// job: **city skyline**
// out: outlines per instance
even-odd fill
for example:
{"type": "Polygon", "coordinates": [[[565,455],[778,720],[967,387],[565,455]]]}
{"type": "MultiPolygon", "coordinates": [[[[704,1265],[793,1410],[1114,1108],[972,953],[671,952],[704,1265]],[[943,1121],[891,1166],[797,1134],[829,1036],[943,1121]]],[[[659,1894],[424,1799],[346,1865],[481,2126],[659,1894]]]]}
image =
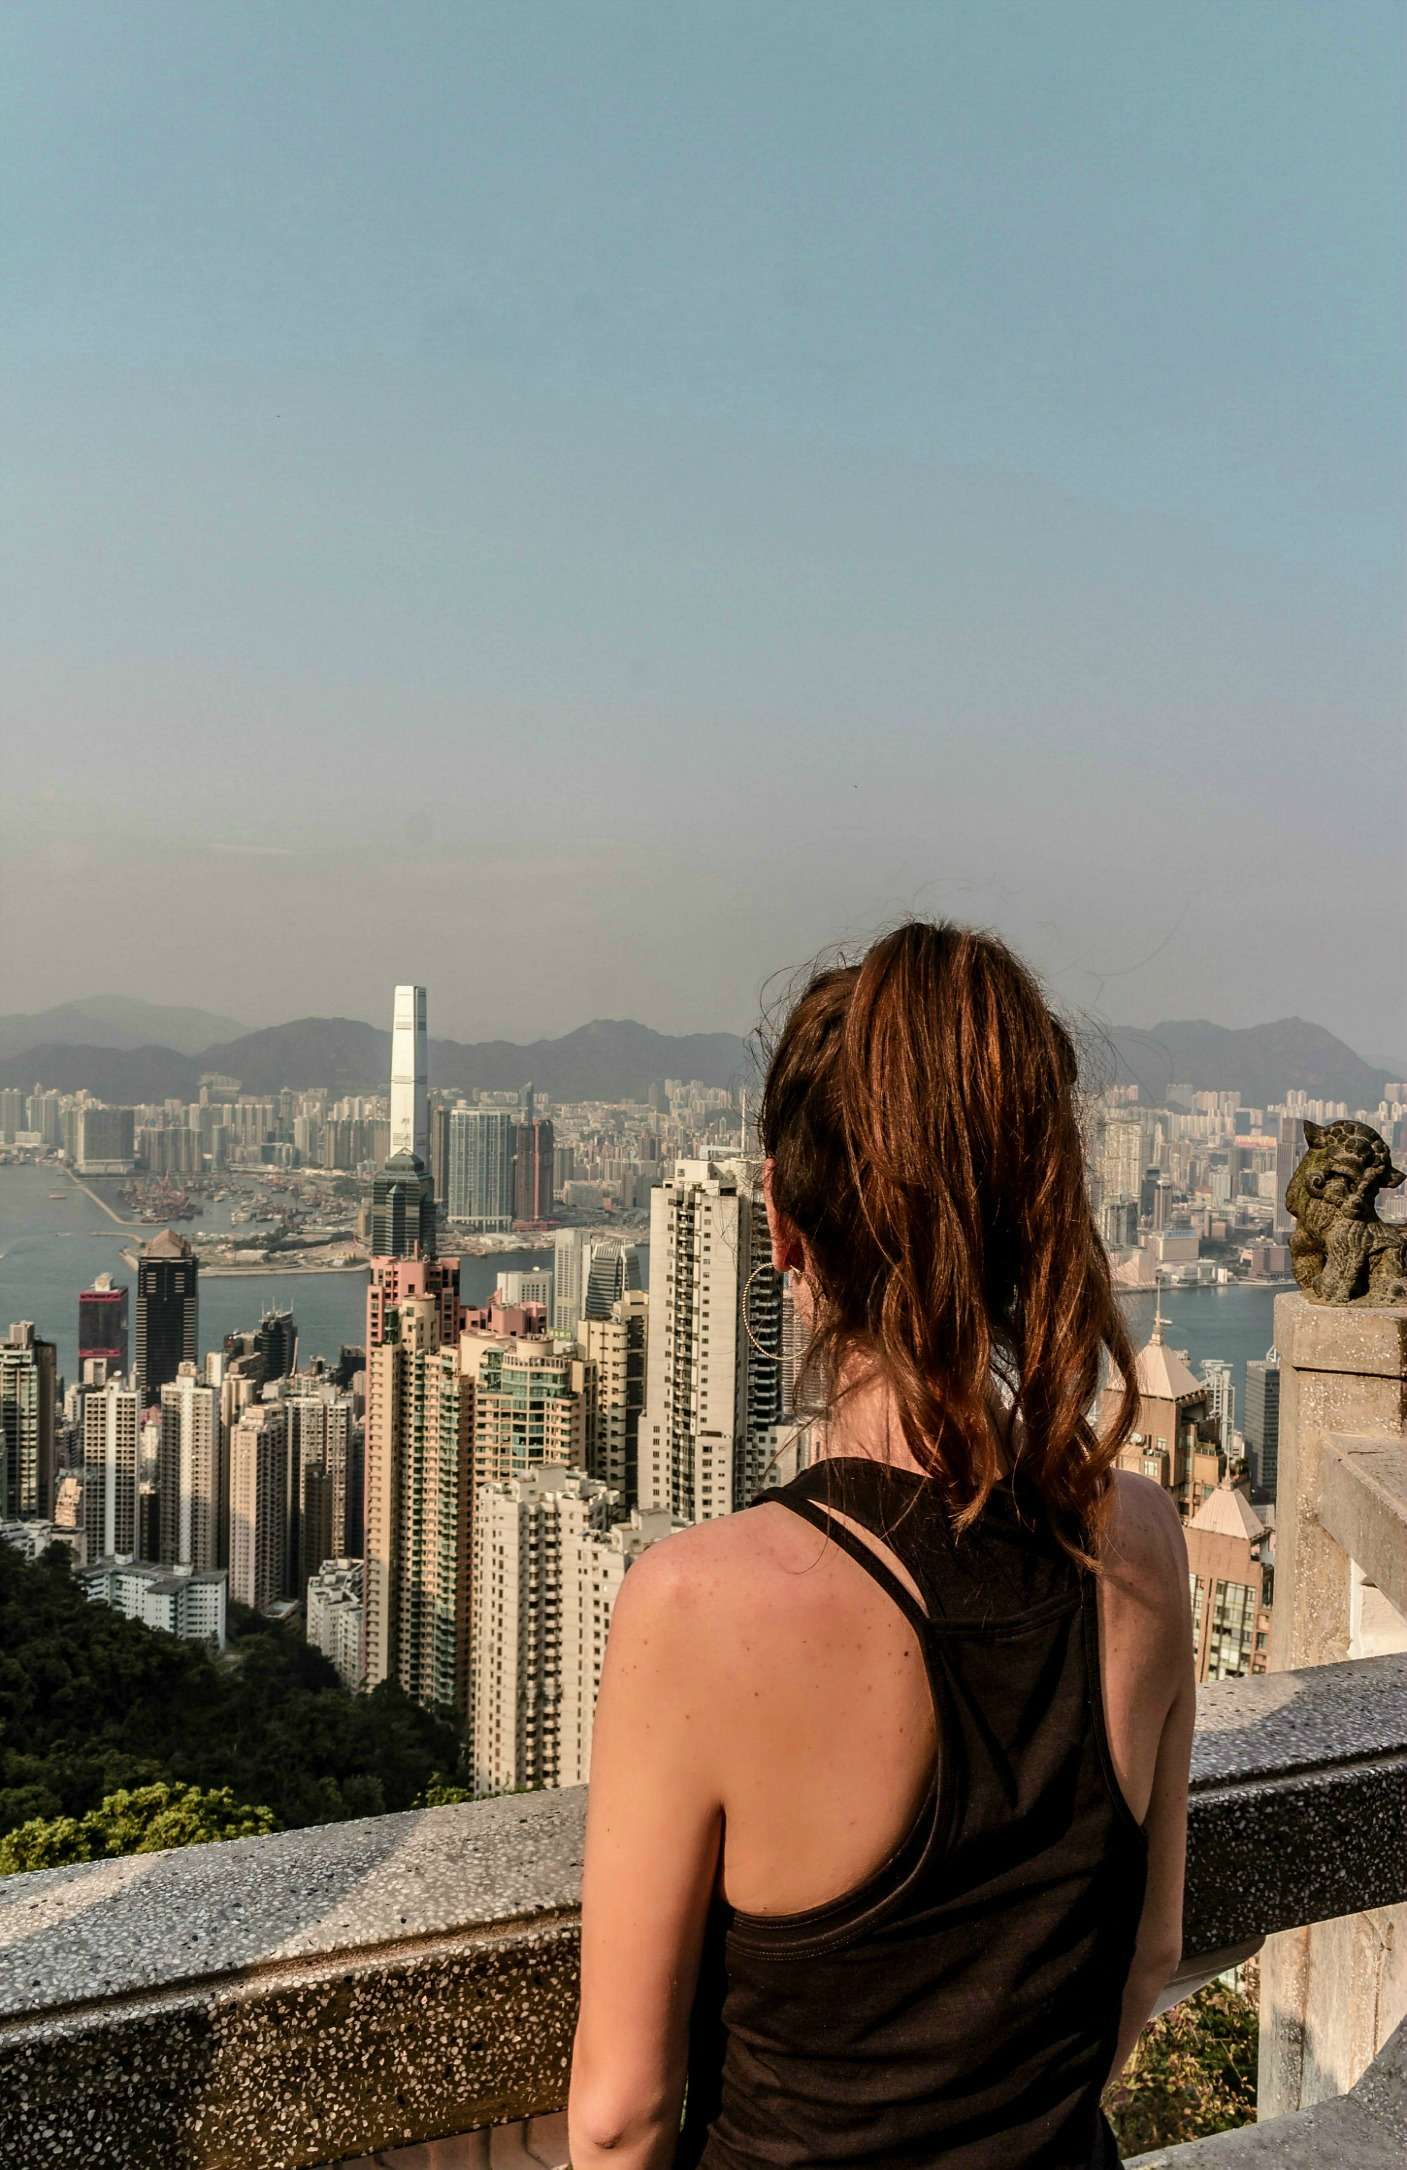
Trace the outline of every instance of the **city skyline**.
{"type": "Polygon", "coordinates": [[[1110,8],[810,5],[416,10],[387,21],[310,4],[281,16],[152,0],[93,31],[88,8],[60,3],[6,21],[6,194],[16,213],[0,377],[13,421],[5,657],[12,724],[0,883],[11,1009],[93,991],[95,928],[133,991],[247,1018],[360,1013],[359,987],[427,978],[429,929],[469,932],[435,998],[441,1032],[520,1039],[630,1013],[664,1030],[749,1026],[763,982],[910,909],[993,924],[1033,959],[1064,1004],[1138,1026],[1163,1017],[1315,1017],[1377,1061],[1402,1058],[1402,267],[1400,9],[1110,8]],[[509,771],[535,784],[500,819],[509,771]]]}

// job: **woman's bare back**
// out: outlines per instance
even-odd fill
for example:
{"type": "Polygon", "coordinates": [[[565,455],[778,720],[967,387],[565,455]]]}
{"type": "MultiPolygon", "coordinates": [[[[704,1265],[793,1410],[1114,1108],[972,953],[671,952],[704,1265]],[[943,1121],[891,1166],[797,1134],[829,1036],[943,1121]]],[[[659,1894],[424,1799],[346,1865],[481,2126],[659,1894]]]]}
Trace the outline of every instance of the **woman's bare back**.
{"type": "MultiPolygon", "coordinates": [[[[908,1832],[933,1779],[937,1734],[927,1678],[915,1633],[890,1597],[836,1544],[780,1506],[765,1504],[672,1538],[676,1572],[693,1579],[716,1630],[702,1659],[698,1704],[712,1715],[723,1824],[720,1882],[728,1903],[746,1913],[781,1914],[810,1909],[854,1888],[888,1857],[908,1832]]],[[[1137,1476],[1119,1475],[1099,1592],[1101,1671],[1110,1752],[1120,1788],[1137,1822],[1147,1816],[1169,1705],[1187,1658],[1185,1551],[1173,1504],[1160,1488],[1137,1476]]],[[[920,1594],[900,1562],[870,1533],[851,1525],[918,1600],[920,1594]]]]}

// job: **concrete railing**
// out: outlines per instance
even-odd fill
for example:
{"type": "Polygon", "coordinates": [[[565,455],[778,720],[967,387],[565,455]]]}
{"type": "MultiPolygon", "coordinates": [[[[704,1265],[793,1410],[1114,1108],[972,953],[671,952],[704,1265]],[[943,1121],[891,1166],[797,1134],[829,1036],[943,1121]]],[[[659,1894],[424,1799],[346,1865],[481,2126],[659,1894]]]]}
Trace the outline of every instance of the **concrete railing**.
{"type": "MultiPolygon", "coordinates": [[[[524,1796],[0,1880],[0,2163],[49,2170],[81,2163],[128,2170],[290,2170],[552,2113],[563,2103],[576,1996],[577,1908],[585,1794],[574,1791],[524,1796]]],[[[1207,1960],[1279,1930],[1407,1900],[1407,1655],[1214,1685],[1201,1692],[1192,1790],[1185,1979],[1207,1973],[1207,1960]]],[[[559,2122],[489,2143],[486,2137],[409,2158],[419,2165],[561,2160],[559,2122]]]]}

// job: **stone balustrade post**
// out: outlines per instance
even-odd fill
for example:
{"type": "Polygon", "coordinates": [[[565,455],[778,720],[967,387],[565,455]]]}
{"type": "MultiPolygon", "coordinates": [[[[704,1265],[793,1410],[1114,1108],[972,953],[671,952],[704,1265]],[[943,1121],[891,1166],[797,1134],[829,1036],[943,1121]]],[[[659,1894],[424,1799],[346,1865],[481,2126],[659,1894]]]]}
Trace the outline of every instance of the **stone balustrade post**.
{"type": "MultiPolygon", "coordinates": [[[[1295,1291],[1275,1301],[1275,1340],[1281,1363],[1277,1523],[1270,1665],[1275,1672],[1407,1649],[1407,1620],[1385,1592],[1401,1597],[1407,1574],[1407,1522],[1400,1511],[1407,1496],[1407,1308],[1315,1305],[1295,1291]],[[1375,1560],[1356,1560],[1340,1540],[1350,1528],[1371,1532],[1375,1560]],[[1336,1534],[1325,1523],[1326,1492],[1333,1497],[1336,1534]],[[1358,1512],[1345,1514],[1342,1501],[1350,1494],[1358,1512]],[[1370,1481],[1359,1474],[1366,1462],[1375,1472],[1370,1481]]],[[[1355,2083],[1407,2012],[1407,1906],[1395,1905],[1282,1932],[1268,1939],[1262,1956],[1259,2115],[1267,2120],[1343,2093],[1355,2083]]],[[[1380,1842],[1407,1852],[1406,1816],[1380,1842]]],[[[1305,1847],[1333,1845],[1332,1833],[1304,1829],[1305,1847]]]]}

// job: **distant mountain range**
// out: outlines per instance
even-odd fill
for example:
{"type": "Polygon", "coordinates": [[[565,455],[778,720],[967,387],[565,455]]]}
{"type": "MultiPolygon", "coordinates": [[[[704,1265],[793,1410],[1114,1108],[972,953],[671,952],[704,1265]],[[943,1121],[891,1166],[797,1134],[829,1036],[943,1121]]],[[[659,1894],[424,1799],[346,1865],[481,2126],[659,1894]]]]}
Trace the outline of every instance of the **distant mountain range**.
{"type": "MultiPolygon", "coordinates": [[[[359,1020],[309,1018],[215,1042],[195,1056],[161,1044],[119,1047],[55,1039],[41,1040],[0,1060],[0,1085],[46,1085],[69,1092],[84,1087],[116,1103],[195,1097],[202,1073],[215,1072],[238,1078],[247,1092],[325,1086],[337,1093],[384,1091],[389,1074],[391,1034],[359,1020]]],[[[464,1092],[517,1088],[528,1080],[555,1098],[644,1098],[652,1082],[674,1076],[725,1086],[750,1077],[753,1062],[746,1041],[729,1034],[663,1035],[630,1020],[597,1020],[562,1037],[521,1045],[504,1041],[469,1044],[431,1039],[427,1053],[432,1084],[464,1092]]],[[[0,1035],[14,1021],[0,1019],[0,1035]]]]}
{"type": "MultiPolygon", "coordinates": [[[[118,1104],[195,1097],[202,1073],[217,1072],[238,1078],[247,1092],[325,1086],[338,1093],[385,1090],[389,1070],[390,1034],[360,1020],[308,1018],[254,1032],[228,1032],[228,1022],[197,1011],[155,1011],[180,1027],[179,1044],[169,1021],[162,1041],[132,1039],[131,1014],[155,1009],[114,999],[89,1001],[34,1016],[0,1018],[0,1084],[88,1090],[118,1104]],[[221,1027],[221,1036],[190,1045],[200,1019],[221,1027]],[[104,1028],[81,1037],[69,1027],[80,1017],[104,1028]]],[[[1370,1065],[1324,1028],[1298,1018],[1237,1030],[1197,1019],[1086,1035],[1086,1063],[1092,1082],[1137,1082],[1147,1100],[1161,1101],[1171,1081],[1238,1092],[1248,1104],[1263,1105],[1292,1089],[1362,1107],[1375,1106],[1390,1073],[1370,1065]]],[[[556,1099],[642,1099],[655,1081],[674,1076],[723,1087],[755,1079],[751,1043],[730,1033],[664,1036],[632,1020],[597,1020],[561,1037],[531,1043],[430,1041],[429,1064],[431,1084],[464,1092],[516,1088],[529,1080],[556,1099]]]]}
{"type": "Polygon", "coordinates": [[[1143,1031],[1120,1027],[1110,1035],[1117,1052],[1121,1082],[1137,1082],[1145,1099],[1158,1104],[1170,1082],[1181,1081],[1203,1090],[1236,1089],[1245,1104],[1263,1107],[1289,1090],[1302,1090],[1311,1097],[1346,1102],[1351,1108],[1376,1106],[1391,1073],[1365,1062],[1348,1045],[1320,1025],[1295,1017],[1249,1028],[1229,1029],[1204,1020],[1168,1021],[1143,1031]]]}
{"type": "Polygon", "coordinates": [[[105,1049],[134,1050],[154,1045],[193,1056],[214,1042],[236,1038],[247,1029],[237,1020],[201,1009],[164,1006],[121,996],[94,996],[41,1012],[0,1017],[0,1059],[38,1047],[73,1045],[105,1049]]]}

